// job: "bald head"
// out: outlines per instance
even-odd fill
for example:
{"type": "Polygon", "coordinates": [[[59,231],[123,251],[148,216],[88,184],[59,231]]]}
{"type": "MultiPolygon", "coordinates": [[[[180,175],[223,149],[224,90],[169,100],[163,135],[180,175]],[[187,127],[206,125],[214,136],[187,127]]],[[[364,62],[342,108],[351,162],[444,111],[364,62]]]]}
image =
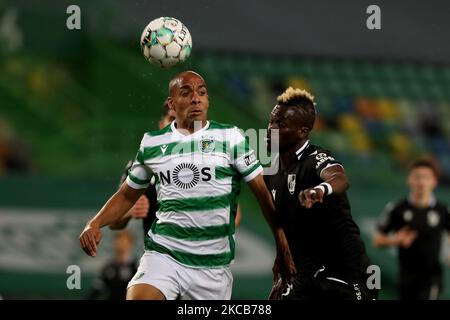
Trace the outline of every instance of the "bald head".
{"type": "Polygon", "coordinates": [[[202,76],[199,74],[193,71],[188,70],[190,71],[185,71],[176,75],[169,83],[169,88],[168,86],[169,93],[169,97],[173,97],[175,90],[180,88],[184,82],[188,82],[186,80],[190,79],[191,78],[197,78],[204,82],[205,82],[202,76]]]}
{"type": "Polygon", "coordinates": [[[202,76],[195,72],[191,71],[185,71],[175,76],[169,83],[169,96],[167,99],[168,107],[175,112],[176,121],[176,125],[182,128],[187,129],[193,132],[193,125],[195,121],[201,121],[203,127],[206,123],[207,119],[207,112],[209,105],[209,103],[206,84],[202,76]]]}

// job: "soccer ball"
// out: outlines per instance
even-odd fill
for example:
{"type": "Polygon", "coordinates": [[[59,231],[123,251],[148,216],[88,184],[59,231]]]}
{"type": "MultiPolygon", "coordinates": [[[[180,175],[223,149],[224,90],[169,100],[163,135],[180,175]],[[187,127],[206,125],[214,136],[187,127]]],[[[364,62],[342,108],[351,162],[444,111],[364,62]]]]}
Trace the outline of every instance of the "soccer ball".
{"type": "Polygon", "coordinates": [[[140,45],[144,56],[151,64],[164,68],[169,68],[174,66],[181,62],[184,62],[190,55],[192,48],[192,39],[189,31],[181,21],[171,17],[160,17],[150,22],[142,32],[140,45]]]}

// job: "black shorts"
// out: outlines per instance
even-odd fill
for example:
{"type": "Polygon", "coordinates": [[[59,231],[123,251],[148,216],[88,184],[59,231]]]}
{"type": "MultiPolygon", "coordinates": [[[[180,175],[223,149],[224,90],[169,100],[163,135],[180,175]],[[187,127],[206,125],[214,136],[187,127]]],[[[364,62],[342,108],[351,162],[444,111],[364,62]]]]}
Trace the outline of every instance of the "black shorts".
{"type": "Polygon", "coordinates": [[[330,274],[326,274],[322,272],[318,272],[313,274],[298,274],[288,286],[282,296],[282,300],[374,300],[378,298],[378,290],[374,289],[371,290],[367,288],[366,281],[362,276],[361,280],[353,281],[348,281],[334,277],[330,274]]]}
{"type": "Polygon", "coordinates": [[[416,273],[412,274],[400,274],[400,300],[438,300],[440,295],[442,291],[442,276],[438,274],[439,275],[428,275],[424,273],[416,273]]]}

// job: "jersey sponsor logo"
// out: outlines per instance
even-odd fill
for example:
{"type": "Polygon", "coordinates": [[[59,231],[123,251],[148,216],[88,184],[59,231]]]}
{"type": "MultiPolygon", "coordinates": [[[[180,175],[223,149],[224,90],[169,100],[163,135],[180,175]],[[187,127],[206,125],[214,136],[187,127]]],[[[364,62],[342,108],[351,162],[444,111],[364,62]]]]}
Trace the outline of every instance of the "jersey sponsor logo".
{"type": "Polygon", "coordinates": [[[202,137],[202,138],[199,142],[199,150],[204,153],[209,153],[213,151],[215,146],[215,142],[213,138],[211,137],[202,137]]]}
{"type": "Polygon", "coordinates": [[[173,181],[179,188],[186,189],[194,187],[198,183],[200,176],[199,169],[195,165],[191,163],[182,163],[177,165],[173,171],[173,181]]]}
{"type": "Polygon", "coordinates": [[[427,214],[427,221],[429,226],[432,227],[436,227],[439,223],[440,219],[439,215],[436,211],[432,210],[429,210],[427,214]]]}
{"type": "Polygon", "coordinates": [[[247,155],[244,158],[244,162],[247,167],[250,166],[255,163],[257,159],[256,160],[256,156],[252,153],[247,155]]]}
{"type": "Polygon", "coordinates": [[[204,167],[200,169],[193,163],[179,163],[172,171],[168,170],[159,172],[159,180],[162,185],[168,185],[173,183],[179,188],[184,189],[188,189],[192,188],[196,186],[200,180],[206,182],[212,180],[211,167],[204,167]]]}
{"type": "Polygon", "coordinates": [[[318,169],[324,162],[329,161],[333,161],[335,160],[334,157],[331,156],[326,154],[327,153],[319,153],[315,158],[317,161],[315,168],[318,169]]]}
{"type": "Polygon", "coordinates": [[[275,201],[276,195],[276,191],[277,190],[273,189],[271,191],[274,202],[275,201]]]}
{"type": "Polygon", "coordinates": [[[296,179],[296,174],[289,174],[287,178],[287,181],[288,189],[291,195],[293,195],[295,191],[296,179]]]}
{"type": "Polygon", "coordinates": [[[164,145],[160,146],[162,154],[164,155],[168,147],[167,145],[164,145]]]}
{"type": "Polygon", "coordinates": [[[404,210],[403,217],[404,221],[406,222],[410,222],[412,220],[413,216],[413,214],[411,210],[406,210],[405,212],[404,210]]]}

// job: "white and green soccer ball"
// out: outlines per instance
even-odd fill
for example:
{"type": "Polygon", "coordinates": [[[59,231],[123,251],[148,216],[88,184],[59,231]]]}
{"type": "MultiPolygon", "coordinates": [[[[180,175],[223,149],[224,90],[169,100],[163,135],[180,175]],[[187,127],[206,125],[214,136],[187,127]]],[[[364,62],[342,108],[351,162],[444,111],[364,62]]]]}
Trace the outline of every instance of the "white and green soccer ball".
{"type": "Polygon", "coordinates": [[[177,19],[170,17],[160,17],[150,22],[142,32],[140,45],[144,56],[149,62],[159,67],[165,68],[169,68],[174,66],[181,62],[184,62],[190,55],[192,48],[192,39],[189,31],[183,23],[177,19]]]}

